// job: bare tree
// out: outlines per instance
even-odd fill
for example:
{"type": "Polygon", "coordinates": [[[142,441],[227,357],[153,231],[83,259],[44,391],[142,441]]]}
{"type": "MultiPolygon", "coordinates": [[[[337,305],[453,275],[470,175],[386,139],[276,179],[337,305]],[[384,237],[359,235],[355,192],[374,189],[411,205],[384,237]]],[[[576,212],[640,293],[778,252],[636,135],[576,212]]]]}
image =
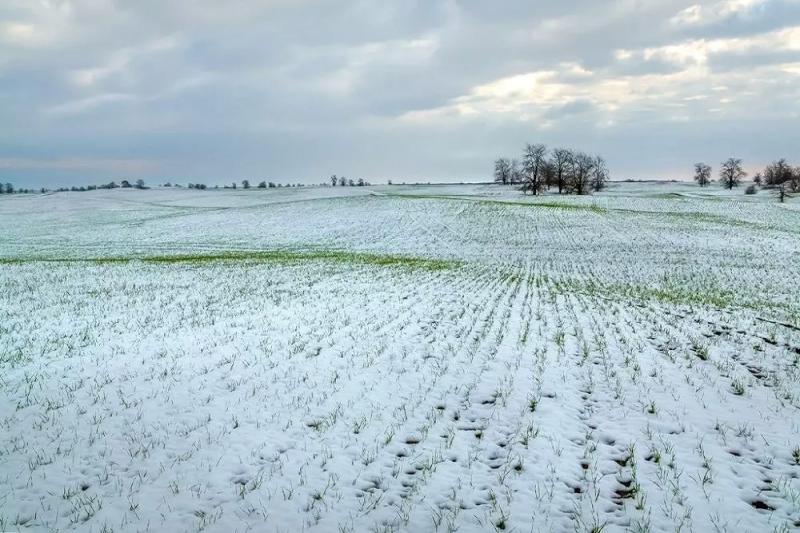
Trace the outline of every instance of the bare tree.
{"type": "Polygon", "coordinates": [[[776,186],[776,191],[778,199],[780,203],[784,203],[785,202],[786,194],[786,186],[785,182],[780,184],[776,186]]]}
{"type": "Polygon", "coordinates": [[[792,167],[787,163],[786,159],[782,158],[769,164],[765,169],[763,174],[766,185],[778,185],[786,182],[791,181],[793,173],[792,167]]]}
{"type": "Polygon", "coordinates": [[[555,184],[557,185],[559,194],[560,194],[567,188],[568,174],[569,169],[573,156],[572,151],[564,148],[557,148],[552,153],[551,163],[554,171],[555,184]]]}
{"type": "Polygon", "coordinates": [[[544,187],[544,168],[546,161],[545,157],[547,152],[545,145],[541,144],[527,144],[525,150],[523,157],[522,168],[524,175],[523,192],[530,192],[535,195],[539,194],[544,187]]]}
{"type": "Polygon", "coordinates": [[[731,190],[741,182],[741,181],[747,174],[742,167],[742,160],[737,158],[730,158],[723,162],[720,171],[721,182],[723,186],[731,190]]]}
{"type": "Polygon", "coordinates": [[[516,159],[511,159],[509,165],[510,165],[509,176],[509,181],[511,185],[521,183],[522,178],[519,161],[516,159]]]}
{"type": "Polygon", "coordinates": [[[547,159],[545,159],[543,165],[541,172],[542,174],[542,181],[548,191],[549,191],[551,187],[555,185],[555,172],[552,163],[547,159]]]}
{"type": "Polygon", "coordinates": [[[712,170],[710,166],[703,162],[699,162],[694,165],[695,170],[694,179],[701,187],[704,187],[710,183],[712,170]]]}
{"type": "Polygon", "coordinates": [[[336,175],[335,174],[330,177],[330,181],[332,186],[336,186],[338,181],[338,179],[336,175]]]}
{"type": "Polygon", "coordinates": [[[508,159],[504,158],[499,158],[495,161],[494,170],[494,181],[499,184],[508,184],[511,180],[511,165],[508,159]]]}
{"type": "Polygon", "coordinates": [[[598,192],[604,189],[608,180],[608,170],[604,158],[598,155],[594,157],[593,165],[590,171],[590,186],[593,191],[598,192]]]}
{"type": "Polygon", "coordinates": [[[790,183],[791,188],[794,193],[800,192],[800,166],[796,166],[793,171],[790,183]]]}
{"type": "Polygon", "coordinates": [[[343,176],[342,175],[339,179],[339,185],[341,186],[345,186],[347,185],[347,181],[345,177],[343,176]]]}
{"type": "Polygon", "coordinates": [[[587,194],[590,179],[595,162],[594,158],[583,152],[579,152],[574,155],[572,163],[569,186],[572,191],[579,195],[587,194]]]}

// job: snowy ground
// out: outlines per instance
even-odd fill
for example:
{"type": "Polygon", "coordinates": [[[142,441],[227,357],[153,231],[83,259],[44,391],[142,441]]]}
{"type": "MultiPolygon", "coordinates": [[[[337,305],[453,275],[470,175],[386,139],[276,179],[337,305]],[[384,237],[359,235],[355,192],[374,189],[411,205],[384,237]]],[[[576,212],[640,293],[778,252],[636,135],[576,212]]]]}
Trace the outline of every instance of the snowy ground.
{"type": "Polygon", "coordinates": [[[779,204],[766,192],[751,196],[682,184],[619,184],[595,197],[521,197],[515,190],[486,186],[323,188],[236,191],[122,190],[0,198],[0,531],[495,531],[792,531],[800,526],[800,203],[779,204]]]}

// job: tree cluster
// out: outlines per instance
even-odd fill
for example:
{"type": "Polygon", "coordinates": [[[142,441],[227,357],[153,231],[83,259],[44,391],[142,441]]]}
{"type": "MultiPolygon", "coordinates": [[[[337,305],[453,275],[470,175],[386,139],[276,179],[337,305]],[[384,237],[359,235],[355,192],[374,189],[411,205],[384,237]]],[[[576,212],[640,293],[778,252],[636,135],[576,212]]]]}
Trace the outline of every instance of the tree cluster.
{"type": "MultiPolygon", "coordinates": [[[[721,163],[719,174],[720,184],[726,188],[732,189],[740,184],[742,179],[748,175],[743,169],[741,159],[731,157],[721,163]]],[[[711,166],[703,162],[699,162],[694,165],[695,170],[693,179],[703,188],[713,181],[711,177],[713,170],[711,166]]]]}
{"type": "Polygon", "coordinates": [[[789,192],[794,193],[800,193],[800,166],[793,167],[783,158],[769,164],[760,176],[763,188],[770,188],[775,190],[780,202],[784,202],[789,192]]]}
{"type": "Polygon", "coordinates": [[[779,186],[783,185],[793,192],[800,192],[800,166],[791,166],[786,159],[782,158],[769,164],[763,172],[763,186],[767,187],[774,186],[779,186]]]}
{"type": "Polygon", "coordinates": [[[494,172],[494,181],[499,184],[520,185],[523,192],[536,195],[555,187],[559,194],[570,193],[582,195],[594,191],[600,191],[605,187],[609,178],[609,173],[604,159],[600,156],[592,156],[583,152],[564,148],[557,148],[550,150],[542,143],[525,145],[521,161],[514,159],[500,158],[495,161],[494,172]]]}
{"type": "Polygon", "coordinates": [[[121,184],[121,188],[136,188],[141,190],[146,189],[145,183],[142,179],[138,179],[134,184],[132,184],[127,180],[122,180],[121,184]]]}
{"type": "Polygon", "coordinates": [[[46,193],[48,191],[43,187],[38,191],[35,189],[19,189],[15,187],[12,183],[0,183],[0,194],[26,194],[38,192],[46,193]]]}
{"type": "Polygon", "coordinates": [[[358,180],[354,180],[350,178],[346,178],[345,176],[339,176],[337,177],[334,173],[329,179],[331,186],[367,186],[372,185],[362,178],[358,178],[358,180]]]}
{"type": "MultiPolygon", "coordinates": [[[[139,179],[134,182],[127,180],[123,180],[118,183],[114,181],[98,185],[60,187],[52,190],[59,192],[79,192],[92,191],[100,189],[104,190],[121,188],[148,189],[143,179],[139,179]]],[[[42,188],[38,190],[26,189],[17,189],[10,183],[0,183],[0,194],[23,193],[27,193],[38,192],[45,193],[50,191],[50,189],[42,188]]],[[[260,181],[256,187],[260,189],[288,187],[303,187],[305,184],[295,184],[289,183],[283,184],[270,181],[260,181]]],[[[187,188],[196,190],[219,189],[219,185],[209,186],[202,183],[188,183],[187,188]]],[[[184,186],[178,183],[166,182],[162,186],[166,188],[183,188],[184,186]]],[[[253,188],[248,180],[246,179],[241,181],[241,188],[246,189],[253,188]]],[[[237,189],[238,183],[234,182],[229,185],[224,186],[225,189],[237,189]]],[[[368,185],[363,179],[358,181],[358,185],[368,185]]]]}
{"type": "MultiPolygon", "coordinates": [[[[15,188],[12,183],[0,183],[0,194],[13,194],[18,193],[25,194],[38,192],[34,189],[22,188],[15,188]]],[[[41,191],[42,193],[46,192],[46,189],[42,188],[41,191]]]]}
{"type": "MultiPolygon", "coordinates": [[[[769,164],[762,172],[757,172],[753,178],[753,185],[768,189],[774,189],[777,193],[779,200],[783,202],[788,192],[796,193],[800,191],[800,166],[793,167],[783,158],[769,164]]],[[[741,159],[731,157],[721,163],[719,174],[719,183],[724,187],[730,190],[739,185],[747,175],[743,168],[741,159]]],[[[704,163],[695,163],[694,179],[701,187],[705,187],[711,182],[712,168],[704,163]]],[[[751,186],[746,189],[746,194],[755,194],[755,187],[751,186]]]]}
{"type": "MultiPolygon", "coordinates": [[[[81,192],[92,191],[100,189],[133,188],[142,190],[148,188],[142,179],[138,179],[133,183],[127,180],[122,180],[119,184],[114,181],[108,183],[97,185],[78,186],[64,187],[60,187],[54,190],[58,192],[81,192]]],[[[40,192],[43,193],[48,192],[47,188],[41,188],[40,192]]]]}
{"type": "MultiPolygon", "coordinates": [[[[243,189],[259,188],[258,189],[290,187],[304,187],[304,184],[297,184],[289,183],[283,184],[270,181],[261,181],[254,187],[249,180],[245,179],[240,182],[240,186],[243,189]]],[[[229,185],[224,185],[223,189],[237,189],[239,186],[236,182],[233,182],[229,185]]],[[[219,188],[219,186],[214,186],[215,190],[219,188]]],[[[196,185],[195,188],[199,188],[196,185]]],[[[201,187],[205,189],[205,186],[201,187]]]]}

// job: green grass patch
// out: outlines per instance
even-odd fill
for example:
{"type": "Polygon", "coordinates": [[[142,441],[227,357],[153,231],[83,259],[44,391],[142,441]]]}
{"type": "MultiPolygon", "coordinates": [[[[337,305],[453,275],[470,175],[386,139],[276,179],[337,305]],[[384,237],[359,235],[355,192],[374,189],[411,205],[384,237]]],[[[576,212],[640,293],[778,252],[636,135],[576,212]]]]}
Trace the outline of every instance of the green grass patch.
{"type": "Polygon", "coordinates": [[[565,203],[561,202],[533,201],[528,202],[511,200],[497,200],[468,196],[446,195],[429,195],[407,194],[387,194],[386,196],[397,198],[412,199],[431,199],[461,201],[465,201],[478,204],[495,205],[518,206],[533,208],[542,208],[572,210],[585,210],[602,213],[608,211],[605,208],[594,205],[588,205],[565,203]]]}
{"type": "Polygon", "coordinates": [[[653,300],[678,305],[708,305],[720,308],[724,308],[731,305],[734,296],[732,292],[710,288],[702,290],[693,290],[688,287],[683,288],[673,284],[663,284],[656,286],[637,284],[610,284],[573,279],[554,281],[554,286],[557,291],[565,293],[575,293],[621,300],[642,301],[653,300]]]}
{"type": "Polygon", "coordinates": [[[556,281],[551,280],[550,285],[555,291],[563,293],[574,293],[620,301],[642,302],[653,301],[680,306],[707,306],[719,309],[732,308],[739,308],[780,313],[782,317],[798,313],[796,306],[764,299],[754,294],[743,294],[737,291],[710,285],[699,286],[695,283],[682,283],[678,280],[672,280],[655,285],[615,283],[609,284],[591,281],[569,279],[556,281]]]}
{"type": "Polygon", "coordinates": [[[724,290],[711,287],[707,288],[694,290],[690,288],[665,285],[655,287],[631,285],[611,286],[611,292],[642,300],[654,300],[675,305],[704,305],[719,308],[725,308],[735,304],[735,294],[731,291],[724,290]]]}
{"type": "Polygon", "coordinates": [[[680,193],[671,192],[669,193],[660,193],[648,195],[643,196],[647,198],[664,199],[683,199],[686,197],[680,193]]]}
{"type": "Polygon", "coordinates": [[[300,263],[310,261],[321,261],[348,264],[358,264],[388,267],[404,267],[431,270],[441,270],[453,268],[461,265],[457,261],[406,256],[330,250],[298,251],[279,250],[245,251],[229,250],[208,253],[137,256],[119,256],[84,258],[58,258],[46,257],[24,258],[0,258],[0,264],[12,265],[30,263],[75,263],[114,264],[138,262],[156,264],[199,264],[213,262],[283,263],[300,263]]]}
{"type": "Polygon", "coordinates": [[[623,208],[612,208],[611,211],[636,215],[652,216],[709,223],[747,227],[753,227],[758,224],[716,214],[691,211],[664,211],[642,210],[623,208]]]}

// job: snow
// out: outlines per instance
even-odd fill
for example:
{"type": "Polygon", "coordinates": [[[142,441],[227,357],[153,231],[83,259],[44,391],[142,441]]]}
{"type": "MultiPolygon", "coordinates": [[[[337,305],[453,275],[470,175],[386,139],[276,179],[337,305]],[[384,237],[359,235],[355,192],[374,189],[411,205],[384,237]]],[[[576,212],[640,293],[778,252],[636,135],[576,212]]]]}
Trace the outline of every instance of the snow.
{"type": "Polygon", "coordinates": [[[119,190],[0,198],[0,531],[600,531],[790,531],[800,527],[800,298],[800,203],[779,204],[766,190],[754,196],[685,184],[614,183],[608,191],[589,197],[524,197],[512,189],[482,185],[307,188],[245,191],[119,190]]]}

